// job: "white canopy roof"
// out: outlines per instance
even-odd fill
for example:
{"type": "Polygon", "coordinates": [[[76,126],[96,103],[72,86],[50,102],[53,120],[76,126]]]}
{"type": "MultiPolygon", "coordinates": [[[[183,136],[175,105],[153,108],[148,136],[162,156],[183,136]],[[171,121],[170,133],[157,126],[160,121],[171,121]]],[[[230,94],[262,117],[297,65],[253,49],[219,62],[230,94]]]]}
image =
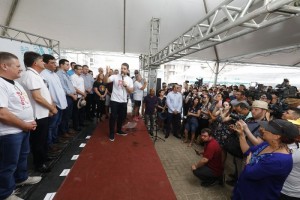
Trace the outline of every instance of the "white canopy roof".
{"type": "MultiPolygon", "coordinates": [[[[149,54],[150,22],[151,18],[160,18],[160,40],[159,49],[163,48],[174,39],[185,32],[189,28],[195,24],[206,15],[204,7],[204,2],[206,2],[208,11],[212,10],[222,2],[222,0],[126,0],[87,0],[83,1],[77,0],[53,0],[49,1],[43,0],[26,0],[21,1],[13,0],[0,0],[0,24],[58,40],[62,49],[116,52],[143,54],[149,54]],[[10,8],[16,3],[16,9],[11,12],[11,20],[7,20],[10,15],[10,8]],[[124,36],[124,9],[125,11],[125,39],[124,36]]],[[[230,58],[262,51],[262,55],[258,56],[238,57],[238,61],[254,63],[261,63],[281,65],[299,65],[300,61],[300,51],[296,48],[279,53],[275,52],[266,54],[265,51],[300,44],[300,17],[298,16],[277,24],[259,30],[229,41],[223,43],[216,46],[220,61],[235,60],[230,58]]],[[[187,57],[204,60],[216,60],[215,50],[211,47],[190,55],[187,57]]],[[[238,0],[239,4],[246,4],[248,0],[238,0]]]]}

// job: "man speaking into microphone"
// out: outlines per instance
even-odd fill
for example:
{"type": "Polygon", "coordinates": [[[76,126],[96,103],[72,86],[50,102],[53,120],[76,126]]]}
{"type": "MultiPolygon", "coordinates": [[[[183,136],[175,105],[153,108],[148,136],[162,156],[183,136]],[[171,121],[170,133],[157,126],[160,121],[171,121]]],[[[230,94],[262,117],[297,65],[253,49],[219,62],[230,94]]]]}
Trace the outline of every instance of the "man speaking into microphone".
{"type": "Polygon", "coordinates": [[[127,94],[129,94],[133,92],[133,83],[132,79],[128,76],[127,75],[129,71],[129,66],[126,62],[121,65],[121,74],[117,74],[109,76],[110,67],[108,66],[107,65],[106,72],[104,79],[104,82],[107,83],[113,82],[113,88],[112,92],[110,105],[111,107],[111,113],[109,123],[109,137],[110,141],[114,141],[115,137],[114,138],[115,128],[115,123],[117,120],[117,127],[116,134],[124,136],[128,135],[127,134],[121,130],[123,122],[126,116],[127,98],[127,94]]]}

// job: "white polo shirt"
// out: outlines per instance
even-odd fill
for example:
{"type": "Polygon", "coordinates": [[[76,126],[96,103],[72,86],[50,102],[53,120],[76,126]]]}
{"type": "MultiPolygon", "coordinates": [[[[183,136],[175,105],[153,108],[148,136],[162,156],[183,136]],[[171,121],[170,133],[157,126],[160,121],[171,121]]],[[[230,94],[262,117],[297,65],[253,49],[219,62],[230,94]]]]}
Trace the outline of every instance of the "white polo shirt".
{"type": "MultiPolygon", "coordinates": [[[[3,108],[7,108],[9,111],[20,119],[26,122],[29,122],[34,120],[33,114],[33,110],[29,99],[27,94],[23,87],[17,82],[15,80],[14,84],[11,83],[7,81],[0,77],[0,107],[3,108]]],[[[0,123],[0,136],[2,136],[10,134],[14,134],[22,132],[23,131],[19,128],[12,126],[7,125],[1,122],[0,123]]]]}
{"type": "MultiPolygon", "coordinates": [[[[121,74],[116,74],[118,75],[111,75],[108,79],[109,82],[113,81],[113,88],[111,97],[111,101],[113,101],[121,103],[126,103],[127,101],[127,92],[125,87],[123,87],[122,80],[123,82],[121,74]]],[[[133,82],[131,78],[127,76],[124,76],[124,80],[127,85],[127,87],[132,88],[133,88],[133,82]]]]}
{"type": "Polygon", "coordinates": [[[133,96],[134,100],[138,101],[142,101],[143,97],[143,90],[139,89],[143,86],[141,82],[135,81],[133,85],[134,89],[134,93],[133,96]]]}
{"type": "MultiPolygon", "coordinates": [[[[85,91],[84,80],[83,78],[79,76],[76,73],[74,74],[70,77],[73,85],[74,87],[84,93],[85,91]]],[[[81,94],[77,94],[77,95],[79,98],[83,96],[81,94]]]]}
{"type": "Polygon", "coordinates": [[[47,87],[46,82],[43,78],[37,71],[32,68],[28,67],[26,71],[24,73],[20,80],[21,85],[23,86],[29,96],[33,109],[34,113],[34,118],[37,119],[41,119],[49,116],[49,110],[45,107],[37,103],[32,97],[31,91],[34,90],[38,90],[39,88],[42,97],[50,104],[52,104],[52,101],[50,93],[47,87]]]}

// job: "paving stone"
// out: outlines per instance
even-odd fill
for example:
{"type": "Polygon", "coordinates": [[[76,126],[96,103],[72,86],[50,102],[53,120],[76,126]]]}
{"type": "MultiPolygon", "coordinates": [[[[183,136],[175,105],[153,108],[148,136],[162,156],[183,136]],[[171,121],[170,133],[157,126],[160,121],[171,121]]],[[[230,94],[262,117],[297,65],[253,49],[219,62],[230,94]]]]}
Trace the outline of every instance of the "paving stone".
{"type": "MultiPolygon", "coordinates": [[[[203,147],[195,145],[194,144],[192,148],[187,146],[187,144],[183,144],[180,140],[170,135],[170,137],[166,139],[166,142],[160,141],[159,140],[155,142],[155,148],[160,158],[169,180],[178,200],[225,200],[230,199],[231,192],[233,188],[228,186],[223,186],[216,185],[208,188],[200,187],[200,180],[192,174],[191,165],[197,162],[201,157],[195,154],[194,148],[199,150],[203,150],[203,147]]],[[[232,171],[232,157],[228,156],[225,168],[226,171],[232,171]]],[[[161,137],[165,136],[160,132],[157,134],[161,137]]]]}

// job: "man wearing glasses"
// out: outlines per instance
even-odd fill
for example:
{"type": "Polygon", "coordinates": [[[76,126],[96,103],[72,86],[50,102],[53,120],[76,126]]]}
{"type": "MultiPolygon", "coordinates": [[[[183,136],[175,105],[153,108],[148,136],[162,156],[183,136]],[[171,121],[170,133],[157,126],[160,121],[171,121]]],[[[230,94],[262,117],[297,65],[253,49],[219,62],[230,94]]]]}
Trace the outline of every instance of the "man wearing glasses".
{"type": "Polygon", "coordinates": [[[34,121],[33,110],[29,99],[25,91],[21,85],[13,80],[20,78],[21,68],[17,57],[11,53],[5,52],[0,52],[0,132],[0,189],[0,199],[4,199],[8,198],[13,199],[21,199],[14,194],[14,190],[17,185],[33,184],[37,183],[41,180],[41,176],[35,177],[29,177],[27,169],[27,158],[30,151],[29,142],[29,132],[35,130],[37,126],[36,122],[34,121]]]}

